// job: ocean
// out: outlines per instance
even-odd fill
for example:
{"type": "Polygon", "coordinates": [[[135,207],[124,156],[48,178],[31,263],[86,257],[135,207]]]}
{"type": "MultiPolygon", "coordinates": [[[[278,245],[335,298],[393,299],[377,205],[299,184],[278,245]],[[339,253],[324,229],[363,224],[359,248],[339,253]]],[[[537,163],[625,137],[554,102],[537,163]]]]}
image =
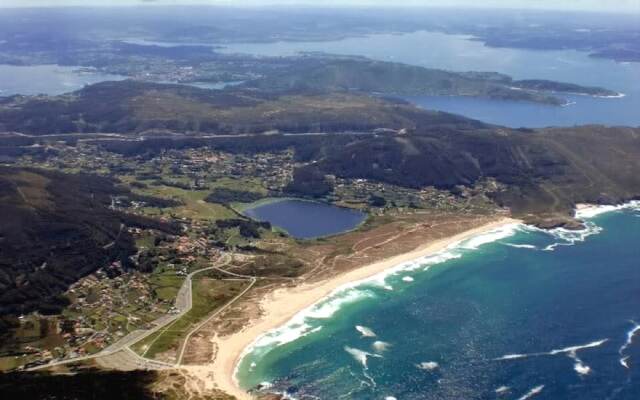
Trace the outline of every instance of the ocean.
{"type": "Polygon", "coordinates": [[[586,230],[572,232],[561,229],[545,231],[519,224],[509,225],[454,245],[434,255],[398,266],[369,280],[349,285],[296,316],[286,325],[261,337],[247,350],[235,376],[243,388],[282,393],[296,399],[597,399],[640,399],[640,202],[621,208],[604,208],[582,215],[588,221],[586,230]]]}

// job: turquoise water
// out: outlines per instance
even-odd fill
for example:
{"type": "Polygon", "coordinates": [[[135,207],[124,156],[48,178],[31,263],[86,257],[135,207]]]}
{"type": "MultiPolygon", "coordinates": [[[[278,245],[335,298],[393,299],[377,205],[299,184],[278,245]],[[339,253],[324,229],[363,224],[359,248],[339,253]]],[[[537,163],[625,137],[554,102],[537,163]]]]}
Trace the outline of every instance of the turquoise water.
{"type": "Polygon", "coordinates": [[[284,199],[244,210],[245,215],[258,220],[265,221],[288,232],[291,236],[301,239],[309,239],[333,235],[351,230],[355,228],[366,219],[366,214],[359,211],[330,205],[323,203],[292,199],[284,199]]]}
{"type": "Polygon", "coordinates": [[[571,126],[577,124],[595,124],[640,126],[640,63],[619,63],[611,60],[592,58],[586,53],[572,50],[548,51],[487,47],[467,36],[428,32],[417,32],[403,35],[383,34],[323,42],[290,42],[234,44],[221,51],[274,56],[284,56],[306,51],[365,56],[374,59],[456,71],[493,71],[508,74],[517,79],[547,79],[608,88],[626,94],[624,98],[598,98],[583,96],[563,96],[575,103],[565,107],[547,106],[529,103],[460,97],[411,97],[410,100],[422,107],[461,114],[473,118],[513,127],[571,126]]]}
{"type": "Polygon", "coordinates": [[[576,232],[558,230],[547,232],[519,225],[512,225],[469,240],[429,258],[402,265],[382,276],[344,288],[310,309],[298,315],[285,326],[260,338],[239,366],[237,376],[243,387],[252,388],[261,383],[271,391],[290,394],[295,399],[527,399],[640,399],[640,279],[640,205],[635,207],[602,214],[590,219],[587,230],[576,232]]]}
{"type": "Polygon", "coordinates": [[[7,96],[16,94],[29,95],[45,94],[54,95],[70,92],[80,89],[86,85],[104,81],[122,80],[127,77],[90,71],[82,71],[78,69],[82,67],[73,67],[54,65],[18,66],[0,64],[0,96],[7,96]]]}

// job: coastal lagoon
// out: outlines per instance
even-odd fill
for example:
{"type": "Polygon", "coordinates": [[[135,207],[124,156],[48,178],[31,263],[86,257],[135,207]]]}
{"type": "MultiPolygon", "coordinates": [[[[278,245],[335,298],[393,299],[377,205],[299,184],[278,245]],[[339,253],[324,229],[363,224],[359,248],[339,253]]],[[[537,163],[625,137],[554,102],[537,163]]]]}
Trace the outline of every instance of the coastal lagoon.
{"type": "Polygon", "coordinates": [[[454,245],[434,255],[405,264],[365,281],[345,287],[293,318],[288,324],[259,338],[248,351],[238,367],[237,377],[244,388],[261,387],[268,391],[286,393],[297,399],[525,399],[536,396],[551,399],[611,399],[630,400],[640,398],[640,250],[636,242],[640,234],[640,203],[601,214],[584,215],[588,222],[583,231],[552,230],[545,231],[519,224],[512,224],[454,245]]]}
{"type": "Polygon", "coordinates": [[[607,59],[589,57],[588,53],[571,50],[535,50],[488,47],[469,36],[424,31],[407,34],[380,34],[322,42],[288,42],[232,44],[218,51],[274,56],[294,55],[300,52],[322,52],[336,54],[365,56],[374,59],[455,71],[491,71],[505,73],[517,79],[546,79],[574,83],[589,86],[600,86],[625,94],[622,98],[600,98],[585,96],[561,96],[571,101],[570,105],[562,107],[521,102],[462,97],[410,97],[411,102],[426,108],[456,113],[488,122],[514,127],[572,126],[578,124],[592,124],[640,126],[640,63],[622,63],[607,59]]]}
{"type": "Polygon", "coordinates": [[[299,239],[309,239],[342,233],[354,229],[366,219],[366,214],[356,210],[334,206],[328,204],[295,199],[281,199],[245,209],[244,214],[256,220],[267,221],[279,228],[284,230],[292,236],[299,239]]]}
{"type": "Polygon", "coordinates": [[[54,65],[18,66],[0,64],[0,96],[8,96],[17,94],[26,95],[35,95],[39,94],[56,95],[73,91],[80,89],[86,85],[104,81],[122,80],[127,78],[123,76],[106,74],[77,67],[54,65]]]}

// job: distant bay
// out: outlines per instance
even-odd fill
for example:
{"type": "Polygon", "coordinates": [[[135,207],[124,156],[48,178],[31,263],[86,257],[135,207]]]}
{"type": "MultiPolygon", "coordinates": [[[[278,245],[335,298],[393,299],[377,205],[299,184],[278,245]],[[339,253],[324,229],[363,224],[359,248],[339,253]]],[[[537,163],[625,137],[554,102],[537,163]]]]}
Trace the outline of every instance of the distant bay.
{"type": "Polygon", "coordinates": [[[571,50],[531,50],[488,47],[468,36],[421,31],[409,34],[379,34],[333,41],[317,42],[285,42],[230,44],[224,49],[217,50],[232,53],[244,53],[268,56],[288,56],[303,52],[321,52],[333,54],[365,56],[374,59],[455,71],[493,71],[507,74],[516,79],[546,79],[592,86],[600,86],[626,94],[621,98],[601,98],[558,94],[572,101],[570,105],[561,107],[519,102],[463,97],[412,96],[409,100],[422,107],[455,113],[492,123],[515,127],[567,126],[589,124],[640,126],[640,63],[622,63],[611,60],[589,57],[588,53],[571,50]]]}
{"type": "Polygon", "coordinates": [[[8,96],[17,94],[26,95],[36,95],[40,94],[51,95],[56,95],[74,91],[80,89],[86,85],[104,81],[123,80],[127,77],[116,75],[106,74],[82,67],[64,66],[50,64],[46,65],[20,66],[0,64],[0,96],[8,96]]]}

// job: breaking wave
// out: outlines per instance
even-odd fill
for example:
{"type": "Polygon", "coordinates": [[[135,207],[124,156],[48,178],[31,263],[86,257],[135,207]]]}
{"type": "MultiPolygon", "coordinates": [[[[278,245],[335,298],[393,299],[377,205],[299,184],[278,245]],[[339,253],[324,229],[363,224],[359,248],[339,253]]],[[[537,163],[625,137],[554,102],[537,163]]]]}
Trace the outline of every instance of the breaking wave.
{"type": "Polygon", "coordinates": [[[518,244],[508,243],[504,243],[504,245],[515,248],[532,249],[536,249],[538,248],[534,245],[526,244],[518,244]]]}
{"type": "Polygon", "coordinates": [[[575,213],[575,217],[579,219],[588,219],[593,218],[604,213],[621,210],[628,209],[640,209],[640,201],[636,200],[626,203],[618,205],[591,205],[584,207],[576,209],[575,213]]]}
{"type": "Polygon", "coordinates": [[[627,332],[626,336],[626,340],[624,344],[620,348],[618,352],[621,357],[619,361],[622,366],[628,369],[630,368],[628,362],[627,362],[630,356],[625,356],[626,351],[633,342],[633,339],[636,333],[640,332],[640,324],[632,320],[633,321],[629,321],[634,324],[633,328],[627,332]]]}
{"type": "Polygon", "coordinates": [[[352,282],[337,288],[328,296],[298,313],[285,324],[260,336],[249,346],[244,350],[240,358],[241,359],[250,354],[256,357],[260,357],[272,349],[294,341],[298,339],[321,330],[323,326],[318,326],[317,320],[330,318],[342,307],[347,304],[351,304],[366,298],[372,298],[376,296],[371,290],[367,290],[367,286],[375,286],[390,290],[394,288],[386,282],[387,278],[405,272],[419,269],[426,270],[432,266],[462,257],[465,251],[478,249],[482,245],[494,242],[508,237],[523,229],[524,225],[514,222],[467,239],[451,244],[439,252],[407,262],[401,263],[374,276],[358,281],[352,282]]]}
{"type": "MultiPolygon", "coordinates": [[[[543,248],[544,251],[554,251],[557,247],[564,246],[571,246],[584,241],[589,237],[601,233],[603,229],[588,219],[590,219],[608,212],[624,210],[640,210],[640,201],[632,201],[619,205],[591,206],[580,208],[575,211],[575,217],[584,221],[584,228],[579,230],[571,230],[563,228],[558,228],[546,230],[531,226],[526,225],[521,227],[522,231],[536,232],[551,236],[555,242],[543,248]]],[[[534,245],[505,243],[503,244],[513,247],[528,248],[535,249],[534,245]]]]}
{"type": "Polygon", "coordinates": [[[514,223],[512,224],[508,224],[496,229],[487,232],[473,237],[462,242],[459,247],[464,249],[473,250],[477,249],[482,245],[498,241],[514,235],[520,228],[523,225],[518,223],[514,223]]]}
{"type": "Polygon", "coordinates": [[[530,390],[525,394],[519,398],[517,399],[520,400],[526,400],[542,392],[544,385],[540,385],[535,387],[530,390]]]}
{"type": "Polygon", "coordinates": [[[580,230],[571,230],[563,228],[557,228],[549,230],[544,230],[533,227],[527,227],[527,230],[541,232],[550,236],[556,240],[555,242],[543,248],[544,251],[554,251],[557,247],[564,246],[572,246],[579,242],[583,242],[590,236],[601,233],[603,229],[592,222],[587,221],[585,224],[585,228],[580,230]]]}
{"type": "MultiPolygon", "coordinates": [[[[451,260],[461,258],[466,251],[478,249],[480,246],[498,241],[511,236],[523,229],[525,225],[518,223],[512,223],[500,227],[461,241],[452,243],[444,249],[436,253],[399,264],[371,278],[365,279],[359,283],[369,284],[389,290],[393,290],[392,286],[388,285],[387,279],[392,276],[420,269],[427,270],[431,267],[451,260]]],[[[406,276],[401,279],[406,282],[414,281],[412,277],[406,276]]]]}
{"type": "Polygon", "coordinates": [[[258,355],[263,354],[274,348],[294,341],[298,339],[321,330],[323,326],[317,326],[317,320],[327,319],[332,317],[341,307],[347,304],[351,304],[366,298],[370,298],[374,297],[373,292],[366,290],[342,290],[333,292],[333,294],[308,308],[299,312],[284,325],[276,329],[267,332],[257,338],[243,353],[243,357],[248,354],[252,353],[258,355]]]}
{"type": "Polygon", "coordinates": [[[368,358],[371,357],[378,358],[382,358],[382,356],[378,354],[371,353],[355,348],[350,347],[345,345],[344,350],[352,356],[356,361],[362,365],[362,371],[363,375],[367,378],[371,386],[375,387],[376,383],[374,379],[367,373],[368,369],[368,358]]]}
{"type": "Polygon", "coordinates": [[[609,339],[604,339],[592,342],[584,345],[572,346],[560,349],[555,349],[548,352],[544,352],[520,354],[508,354],[498,358],[494,359],[494,361],[501,361],[521,359],[544,356],[552,356],[560,354],[565,354],[574,361],[574,369],[579,376],[587,375],[591,372],[591,368],[587,365],[578,357],[577,352],[581,350],[598,347],[607,342],[609,339]]]}
{"type": "Polygon", "coordinates": [[[382,355],[370,353],[359,349],[346,346],[345,345],[344,350],[348,353],[366,369],[368,369],[368,357],[382,358],[382,355]]]}
{"type": "Polygon", "coordinates": [[[495,388],[495,393],[499,395],[502,395],[508,393],[510,390],[511,389],[507,386],[501,386],[496,389],[495,388]]]}
{"type": "Polygon", "coordinates": [[[417,368],[420,369],[428,371],[432,371],[440,367],[438,363],[433,361],[428,361],[430,362],[420,362],[422,363],[416,365],[417,368]]]}
{"type": "Polygon", "coordinates": [[[372,343],[372,348],[378,353],[382,353],[388,350],[391,345],[390,343],[382,341],[376,341],[372,343]]]}
{"type": "Polygon", "coordinates": [[[360,332],[362,337],[376,337],[377,335],[369,328],[364,326],[358,325],[356,325],[355,328],[358,332],[360,332]]]}

